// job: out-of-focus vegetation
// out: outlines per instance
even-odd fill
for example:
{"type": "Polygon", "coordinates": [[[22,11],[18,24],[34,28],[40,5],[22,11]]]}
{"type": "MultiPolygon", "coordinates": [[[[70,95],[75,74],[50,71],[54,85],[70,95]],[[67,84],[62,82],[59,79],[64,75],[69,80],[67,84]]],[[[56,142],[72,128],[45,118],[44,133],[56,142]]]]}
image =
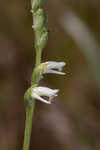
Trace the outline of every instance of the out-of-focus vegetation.
{"type": "MultiPolygon", "coordinates": [[[[78,1],[70,0],[53,0],[55,1],[48,0],[45,7],[48,14],[48,27],[50,31],[50,38],[48,44],[43,53],[43,61],[49,60],[62,61],[68,62],[65,68],[66,76],[62,77],[49,75],[45,75],[45,81],[40,83],[41,85],[45,85],[60,89],[59,97],[49,106],[40,102],[36,102],[35,117],[33,124],[31,143],[31,150],[95,150],[100,150],[100,86],[99,72],[100,45],[98,44],[100,40],[100,0],[76,0],[78,1]],[[70,24],[71,28],[65,22],[70,23],[73,17],[77,18],[81,21],[81,25],[76,23],[80,27],[76,29],[74,24],[70,24]],[[70,10],[76,15],[68,17],[69,11],[70,10]],[[80,25],[86,29],[82,34],[80,25]],[[76,33],[77,33],[79,40],[76,39],[76,33]],[[64,18],[63,22],[60,21],[64,18]],[[84,37],[86,34],[86,40],[84,37]],[[84,45],[85,43],[89,45],[84,45]],[[90,60],[91,55],[92,59],[90,60]]],[[[5,0],[7,1],[0,0],[0,64],[0,150],[21,150],[22,148],[24,134],[25,112],[24,101],[23,97],[25,91],[29,86],[31,82],[31,75],[35,60],[35,53],[33,40],[34,36],[32,30],[32,17],[30,11],[30,1],[20,0],[5,0]]]]}

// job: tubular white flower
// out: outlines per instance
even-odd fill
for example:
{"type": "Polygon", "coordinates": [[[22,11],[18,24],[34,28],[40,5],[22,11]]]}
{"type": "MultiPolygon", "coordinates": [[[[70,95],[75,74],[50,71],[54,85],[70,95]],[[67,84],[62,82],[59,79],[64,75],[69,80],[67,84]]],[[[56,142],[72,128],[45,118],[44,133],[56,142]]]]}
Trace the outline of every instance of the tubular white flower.
{"type": "Polygon", "coordinates": [[[56,89],[52,89],[45,87],[34,87],[32,91],[32,97],[37,99],[38,100],[39,100],[47,104],[51,104],[51,100],[56,96],[57,96],[57,92],[60,90],[56,89]],[[40,97],[42,96],[45,96],[49,98],[48,100],[44,98],[40,97]]]}
{"type": "Polygon", "coordinates": [[[65,73],[63,72],[61,72],[63,67],[67,64],[64,62],[63,62],[49,61],[48,62],[42,63],[42,64],[46,66],[44,69],[44,73],[52,73],[61,75],[65,75],[65,73]]]}

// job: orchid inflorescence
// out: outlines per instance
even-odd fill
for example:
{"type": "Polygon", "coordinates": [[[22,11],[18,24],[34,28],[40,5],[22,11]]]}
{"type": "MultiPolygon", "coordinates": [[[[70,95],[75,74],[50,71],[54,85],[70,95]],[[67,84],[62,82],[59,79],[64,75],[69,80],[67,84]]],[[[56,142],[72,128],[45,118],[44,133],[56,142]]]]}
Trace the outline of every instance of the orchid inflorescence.
{"type": "Polygon", "coordinates": [[[39,82],[44,76],[46,74],[50,73],[54,74],[63,75],[66,73],[62,72],[62,68],[64,67],[66,63],[64,62],[49,61],[41,63],[42,51],[45,47],[47,43],[48,39],[48,30],[46,26],[46,23],[47,17],[43,8],[43,5],[45,0],[31,0],[31,4],[32,8],[31,13],[32,13],[33,21],[32,29],[34,30],[35,36],[35,42],[36,56],[36,60],[35,69],[33,70],[32,77],[32,84],[30,88],[28,88],[24,95],[24,102],[26,106],[26,120],[24,141],[23,150],[29,150],[30,139],[32,124],[32,119],[34,111],[35,103],[35,99],[45,103],[47,104],[51,104],[53,98],[56,97],[59,90],[57,89],[51,89],[47,87],[42,87],[38,86],[39,82]]]}
{"type": "MultiPolygon", "coordinates": [[[[48,61],[46,62],[41,63],[37,61],[37,63],[32,75],[32,85],[29,89],[25,94],[25,104],[27,100],[28,102],[29,100],[29,93],[32,101],[33,98],[33,100],[36,99],[41,101],[47,104],[51,104],[51,99],[58,95],[57,94],[58,90],[53,90],[49,88],[43,87],[38,87],[39,80],[40,81],[43,77],[43,75],[49,73],[63,75],[66,73],[62,72],[62,68],[65,66],[65,62],[48,61]],[[45,99],[41,96],[45,96],[49,98],[48,100],[45,99]],[[36,85],[38,86],[33,86],[36,85]],[[29,91],[30,89],[30,93],[29,91]]],[[[33,23],[32,28],[34,29],[35,35],[35,40],[36,54],[37,58],[35,59],[39,59],[38,57],[39,53],[41,56],[42,51],[46,44],[48,39],[48,30],[45,24],[46,24],[46,17],[44,9],[42,7],[44,0],[32,0],[32,9],[31,11],[33,15],[33,23]]]]}

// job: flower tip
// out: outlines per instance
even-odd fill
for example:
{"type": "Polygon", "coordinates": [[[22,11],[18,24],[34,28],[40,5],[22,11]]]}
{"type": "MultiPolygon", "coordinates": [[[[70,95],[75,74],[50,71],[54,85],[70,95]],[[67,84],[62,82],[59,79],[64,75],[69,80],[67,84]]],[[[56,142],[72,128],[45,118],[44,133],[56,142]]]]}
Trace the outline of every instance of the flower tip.
{"type": "Polygon", "coordinates": [[[55,89],[54,92],[54,96],[59,96],[57,94],[59,91],[59,89],[55,89]]]}
{"type": "Polygon", "coordinates": [[[59,92],[59,89],[55,89],[54,92],[57,93],[59,92]]]}
{"type": "Polygon", "coordinates": [[[63,67],[67,64],[65,62],[61,62],[62,67],[63,67]]]}
{"type": "Polygon", "coordinates": [[[59,75],[65,75],[67,73],[63,72],[58,72],[59,75]]]}
{"type": "Polygon", "coordinates": [[[62,68],[67,64],[64,62],[59,62],[59,69],[61,72],[62,68]]]}

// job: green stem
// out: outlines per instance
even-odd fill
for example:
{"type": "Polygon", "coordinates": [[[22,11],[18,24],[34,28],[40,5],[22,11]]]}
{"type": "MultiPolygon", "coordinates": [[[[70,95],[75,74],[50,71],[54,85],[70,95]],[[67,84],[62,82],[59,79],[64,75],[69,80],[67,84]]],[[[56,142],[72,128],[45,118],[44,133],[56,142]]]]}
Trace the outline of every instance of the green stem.
{"type": "Polygon", "coordinates": [[[25,132],[24,143],[23,150],[28,150],[29,149],[30,141],[31,133],[32,125],[32,121],[33,115],[35,104],[35,100],[34,100],[32,105],[30,106],[32,107],[27,107],[26,110],[26,121],[25,132]]]}
{"type": "MultiPolygon", "coordinates": [[[[25,128],[25,132],[24,141],[23,150],[29,150],[30,138],[31,136],[32,122],[33,115],[35,106],[35,100],[34,98],[32,105],[31,106],[26,108],[26,117],[25,128]]],[[[36,60],[36,66],[40,64],[41,60],[41,52],[39,51],[37,51],[36,60]]],[[[40,78],[40,76],[38,73],[37,78],[40,78]]],[[[39,83],[34,83],[37,84],[39,83]]]]}
{"type": "Polygon", "coordinates": [[[41,61],[41,57],[42,51],[43,50],[39,49],[37,50],[36,51],[36,68],[39,64],[40,66],[41,61]]]}
{"type": "MultiPolygon", "coordinates": [[[[33,101],[33,102],[31,106],[26,108],[26,117],[25,128],[25,132],[24,141],[23,150],[29,150],[30,138],[31,136],[32,122],[33,115],[35,106],[35,99],[31,101],[33,101]]],[[[40,64],[41,60],[41,51],[40,48],[37,52],[36,57],[36,67],[40,64]]],[[[40,73],[39,75],[38,73],[36,78],[40,78],[40,73]]],[[[34,82],[34,84],[38,84],[38,80],[34,82]]],[[[34,78],[33,80],[35,80],[34,78]]],[[[35,76],[34,77],[35,79],[35,76]]]]}

